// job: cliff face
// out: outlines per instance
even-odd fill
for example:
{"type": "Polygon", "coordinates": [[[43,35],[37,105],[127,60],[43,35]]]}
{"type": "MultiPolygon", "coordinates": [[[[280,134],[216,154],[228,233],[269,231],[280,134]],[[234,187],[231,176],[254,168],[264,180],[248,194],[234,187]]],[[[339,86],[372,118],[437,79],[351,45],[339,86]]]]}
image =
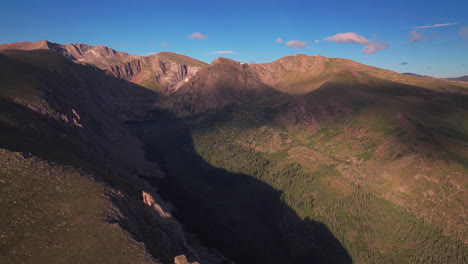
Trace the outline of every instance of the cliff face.
{"type": "Polygon", "coordinates": [[[178,63],[164,57],[164,55],[156,54],[150,56],[137,58],[118,64],[113,65],[106,68],[112,76],[145,86],[147,88],[161,92],[165,94],[171,93],[175,91],[195,75],[198,71],[204,67],[203,63],[195,64],[191,64],[188,62],[182,62],[178,63]]]}
{"type": "Polygon", "coordinates": [[[84,64],[89,64],[104,70],[114,77],[125,80],[164,94],[170,94],[176,90],[185,83],[207,64],[189,57],[169,52],[163,52],[147,56],[139,56],[117,51],[104,46],[92,46],[84,44],[69,44],[63,45],[42,40],[37,42],[20,42],[0,45],[0,50],[11,49],[31,50],[40,49],[50,50],[63,56],[77,63],[84,64]]]}

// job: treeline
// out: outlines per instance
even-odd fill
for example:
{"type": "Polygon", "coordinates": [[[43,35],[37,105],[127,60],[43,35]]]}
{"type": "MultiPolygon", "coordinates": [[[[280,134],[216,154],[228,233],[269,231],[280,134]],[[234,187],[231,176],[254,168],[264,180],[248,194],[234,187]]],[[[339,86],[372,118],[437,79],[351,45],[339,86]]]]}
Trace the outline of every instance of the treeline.
{"type": "Polygon", "coordinates": [[[414,216],[401,207],[371,193],[363,187],[354,184],[342,178],[338,170],[333,166],[323,166],[312,172],[305,171],[300,165],[293,163],[281,163],[268,159],[265,155],[243,147],[236,143],[240,138],[241,131],[229,128],[224,129],[214,128],[199,128],[192,131],[193,142],[195,149],[200,156],[213,166],[224,169],[231,172],[247,174],[268,184],[277,190],[282,191],[282,201],[294,210],[301,218],[324,223],[332,232],[346,249],[355,263],[468,263],[468,251],[462,242],[443,235],[442,230],[436,230],[433,226],[414,216]]]}

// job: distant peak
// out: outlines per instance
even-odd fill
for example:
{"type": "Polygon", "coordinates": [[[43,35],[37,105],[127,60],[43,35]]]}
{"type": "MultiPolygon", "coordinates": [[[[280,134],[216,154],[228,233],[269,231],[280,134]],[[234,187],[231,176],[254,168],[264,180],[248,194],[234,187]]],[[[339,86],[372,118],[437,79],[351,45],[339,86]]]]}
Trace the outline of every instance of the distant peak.
{"type": "Polygon", "coordinates": [[[182,55],[177,53],[167,51],[164,51],[157,53],[151,55],[161,54],[159,55],[179,55],[177,56],[182,55]]]}
{"type": "Polygon", "coordinates": [[[44,49],[50,49],[50,45],[54,44],[46,40],[40,40],[36,42],[31,42],[27,41],[19,42],[4,44],[0,45],[0,49],[18,49],[25,50],[44,49]]]}
{"type": "Polygon", "coordinates": [[[308,55],[299,53],[291,56],[282,57],[284,58],[289,57],[304,58],[328,58],[320,55],[308,55]]]}
{"type": "Polygon", "coordinates": [[[311,55],[311,56],[304,54],[294,54],[296,55],[291,55],[279,58],[271,63],[287,63],[302,64],[317,63],[321,63],[329,61],[330,58],[319,55],[311,55]]]}
{"type": "Polygon", "coordinates": [[[30,42],[30,44],[26,44],[23,48],[30,49],[50,49],[50,46],[52,43],[46,40],[40,40],[36,42],[30,42]]]}
{"type": "Polygon", "coordinates": [[[149,55],[145,56],[148,57],[175,57],[173,56],[180,57],[187,57],[187,56],[180,54],[172,52],[167,51],[163,51],[161,52],[153,53],[149,55]]]}
{"type": "Polygon", "coordinates": [[[45,40],[40,40],[36,42],[37,44],[46,45],[50,43],[49,41],[45,40]]]}
{"type": "Polygon", "coordinates": [[[218,58],[212,61],[211,63],[212,65],[223,64],[229,63],[231,64],[233,63],[238,64],[240,65],[241,63],[237,61],[230,59],[222,57],[218,57],[218,58]]]}

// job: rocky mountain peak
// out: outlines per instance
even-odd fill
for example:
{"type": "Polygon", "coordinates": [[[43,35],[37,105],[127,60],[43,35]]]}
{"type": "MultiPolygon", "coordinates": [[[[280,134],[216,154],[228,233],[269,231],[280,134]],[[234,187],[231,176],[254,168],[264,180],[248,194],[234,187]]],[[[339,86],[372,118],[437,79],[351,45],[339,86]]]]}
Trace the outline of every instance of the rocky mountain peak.
{"type": "Polygon", "coordinates": [[[230,59],[222,57],[218,57],[218,58],[212,61],[211,64],[211,65],[226,64],[230,64],[241,65],[241,62],[240,62],[230,59]]]}
{"type": "Polygon", "coordinates": [[[50,49],[49,45],[52,43],[45,40],[39,40],[41,41],[33,42],[25,41],[12,43],[4,44],[0,45],[0,50],[9,49],[17,49],[26,50],[45,49],[50,49]]]}

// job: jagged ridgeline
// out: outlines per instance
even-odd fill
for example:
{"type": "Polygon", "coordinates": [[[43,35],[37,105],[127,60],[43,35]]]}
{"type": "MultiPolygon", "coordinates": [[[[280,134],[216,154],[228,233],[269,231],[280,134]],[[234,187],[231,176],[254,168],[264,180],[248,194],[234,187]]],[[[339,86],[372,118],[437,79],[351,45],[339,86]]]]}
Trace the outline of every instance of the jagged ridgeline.
{"type": "Polygon", "coordinates": [[[164,52],[148,56],[138,56],[116,51],[106,47],[81,44],[60,44],[41,41],[0,44],[0,263],[66,263],[70,262],[147,263],[468,263],[466,216],[468,159],[468,82],[400,74],[343,59],[301,55],[287,56],[271,63],[251,64],[220,58],[209,64],[182,55],[164,52]]]}

